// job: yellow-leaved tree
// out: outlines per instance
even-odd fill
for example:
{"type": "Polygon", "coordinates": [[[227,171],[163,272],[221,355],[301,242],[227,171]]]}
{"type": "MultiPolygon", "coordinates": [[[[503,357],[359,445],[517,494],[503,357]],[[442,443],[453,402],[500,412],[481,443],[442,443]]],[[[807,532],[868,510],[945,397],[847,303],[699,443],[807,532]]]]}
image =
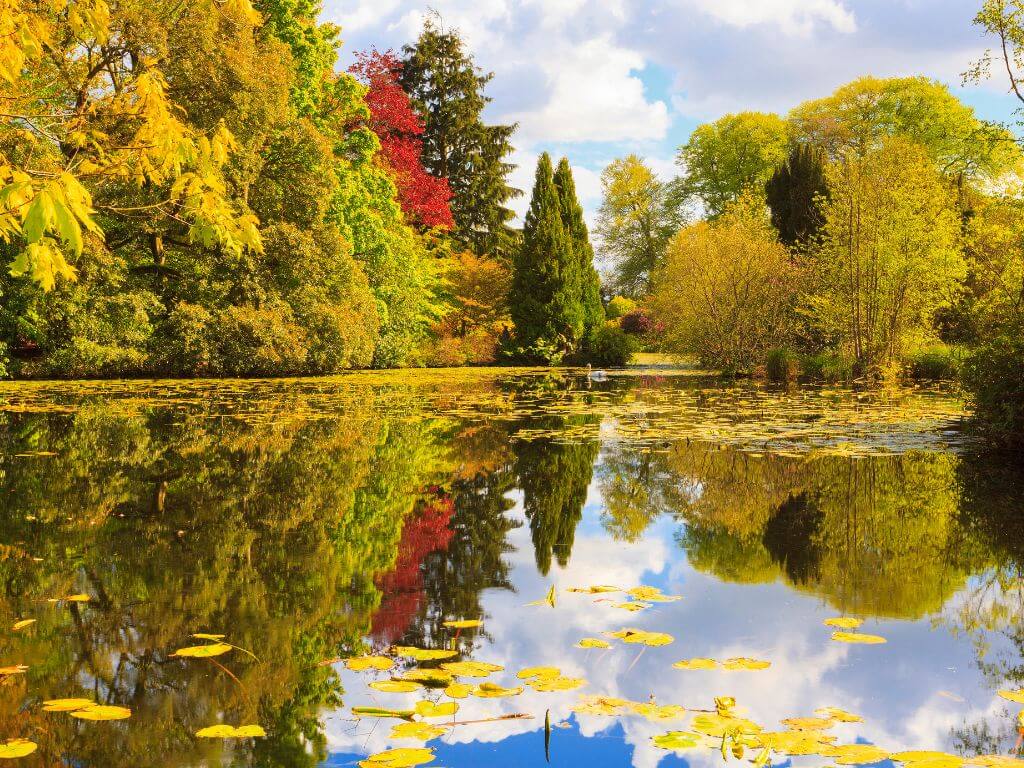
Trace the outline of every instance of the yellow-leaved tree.
{"type": "MultiPolygon", "coordinates": [[[[113,218],[146,219],[150,226],[161,220],[186,226],[190,241],[236,253],[261,247],[257,219],[230,202],[224,170],[236,140],[223,124],[205,133],[190,125],[168,95],[168,85],[159,66],[166,55],[166,31],[185,7],[129,0],[112,10],[104,0],[0,0],[0,239],[17,249],[10,274],[27,276],[49,291],[59,278],[74,280],[75,263],[90,237],[103,244],[99,213],[113,218]],[[145,205],[95,204],[96,198],[123,199],[124,195],[102,195],[105,190],[132,188],[145,191],[145,205]]],[[[206,1],[205,13],[222,15],[227,24],[255,26],[260,18],[248,0],[206,1]]]]}

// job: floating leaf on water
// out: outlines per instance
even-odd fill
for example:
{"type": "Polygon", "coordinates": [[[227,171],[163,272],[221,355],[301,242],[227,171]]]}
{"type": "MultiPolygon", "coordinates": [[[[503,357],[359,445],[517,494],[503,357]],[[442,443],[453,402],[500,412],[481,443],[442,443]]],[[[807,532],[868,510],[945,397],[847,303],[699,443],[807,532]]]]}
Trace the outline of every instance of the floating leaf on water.
{"type": "Polygon", "coordinates": [[[673,668],[684,670],[707,670],[716,669],[718,665],[717,660],[706,658],[691,658],[693,659],[684,660],[677,662],[672,665],[673,668]]]}
{"type": "Polygon", "coordinates": [[[210,640],[219,641],[225,638],[225,634],[198,633],[194,633],[190,636],[195,639],[210,640]]]}
{"type": "Polygon", "coordinates": [[[365,707],[352,707],[352,714],[360,718],[394,718],[406,720],[410,719],[417,713],[413,710],[398,710],[367,706],[365,707]]]}
{"type": "Polygon", "coordinates": [[[556,591],[554,586],[552,585],[546,595],[543,599],[531,602],[526,605],[531,606],[538,606],[547,605],[553,608],[556,607],[556,591]]]}
{"type": "Polygon", "coordinates": [[[607,585],[594,585],[596,586],[584,587],[576,587],[570,588],[566,591],[573,593],[594,594],[614,593],[623,591],[621,588],[607,585]]]}
{"type": "Polygon", "coordinates": [[[937,751],[905,751],[889,755],[890,759],[917,768],[960,768],[965,761],[963,757],[937,751]]]}
{"type": "Polygon", "coordinates": [[[352,671],[364,671],[368,670],[387,671],[393,668],[394,664],[393,660],[389,658],[380,656],[368,656],[366,657],[351,658],[345,660],[345,666],[352,671]]]}
{"type": "Polygon", "coordinates": [[[673,731],[651,738],[654,746],[661,749],[675,751],[680,751],[694,748],[701,745],[702,741],[702,737],[698,734],[684,731],[673,731]]]}
{"type": "Polygon", "coordinates": [[[447,727],[443,726],[419,722],[403,722],[393,726],[388,738],[395,739],[411,739],[425,742],[444,735],[447,731],[447,727]]]}
{"type": "Polygon", "coordinates": [[[196,732],[196,736],[202,738],[257,738],[266,736],[264,729],[258,725],[249,725],[236,727],[228,725],[221,724],[204,728],[196,732]]]}
{"type": "Polygon", "coordinates": [[[458,652],[453,650],[434,650],[422,649],[411,647],[397,646],[395,650],[396,655],[407,658],[411,658],[417,661],[427,661],[448,659],[458,655],[458,652]]]}
{"type": "Polygon", "coordinates": [[[12,627],[12,631],[19,631],[24,628],[36,623],[37,619],[24,619],[16,622],[12,627]]]}
{"type": "Polygon", "coordinates": [[[130,709],[125,707],[95,704],[88,707],[74,710],[70,712],[71,716],[76,718],[93,721],[104,721],[126,719],[130,717],[132,713],[130,709]]]}
{"type": "Polygon", "coordinates": [[[387,751],[373,755],[359,762],[360,768],[409,768],[428,763],[434,760],[434,751],[428,748],[412,749],[399,748],[387,751]]]}
{"type": "Polygon", "coordinates": [[[820,754],[832,758],[836,763],[842,765],[859,765],[876,763],[885,760],[889,757],[889,753],[879,747],[869,744],[851,744],[831,747],[820,754]]]}
{"type": "Polygon", "coordinates": [[[538,692],[552,692],[572,690],[582,687],[588,683],[584,678],[572,678],[560,676],[555,676],[539,677],[529,681],[527,684],[534,690],[538,692]]]}
{"type": "Polygon", "coordinates": [[[650,586],[640,586],[628,590],[628,594],[638,600],[649,602],[672,602],[680,600],[681,596],[666,595],[662,594],[660,589],[650,586]]]}
{"type": "Polygon", "coordinates": [[[731,711],[735,708],[736,704],[735,698],[730,696],[721,696],[714,699],[717,712],[722,716],[730,716],[731,711]]]}
{"type": "Polygon", "coordinates": [[[631,703],[627,706],[631,711],[652,721],[667,721],[685,718],[686,712],[684,707],[677,705],[658,705],[654,703],[631,703]]]}
{"type": "Polygon", "coordinates": [[[449,685],[453,682],[453,678],[451,674],[441,669],[418,669],[406,672],[399,676],[399,680],[416,682],[435,687],[445,687],[449,685]]]}
{"type": "Polygon", "coordinates": [[[92,599],[88,594],[82,593],[66,596],[62,599],[67,602],[71,602],[82,603],[88,602],[92,599]]]}
{"type": "Polygon", "coordinates": [[[444,694],[449,697],[455,699],[463,699],[468,697],[472,690],[472,686],[465,684],[456,682],[451,684],[444,689],[444,694]]]}
{"type": "Polygon", "coordinates": [[[43,702],[43,710],[49,712],[68,712],[93,706],[95,703],[93,700],[84,698],[65,698],[59,699],[47,700],[43,702]]]}
{"type": "Polygon", "coordinates": [[[826,618],[822,623],[826,626],[848,630],[857,629],[863,624],[863,620],[858,618],[845,617],[826,618]]]}
{"type": "Polygon", "coordinates": [[[887,642],[885,638],[880,636],[853,632],[837,631],[831,637],[832,640],[845,643],[856,644],[883,644],[887,642]]]}
{"type": "Polygon", "coordinates": [[[578,704],[573,707],[573,711],[580,714],[589,714],[605,716],[613,716],[621,714],[623,709],[631,703],[625,700],[606,696],[593,695],[591,696],[583,696],[578,704]]]}
{"type": "Polygon", "coordinates": [[[719,713],[703,713],[696,716],[690,726],[693,730],[709,736],[721,737],[727,734],[757,734],[762,730],[760,726],[749,720],[719,713]]]}
{"type": "Polygon", "coordinates": [[[28,670],[28,666],[19,664],[10,666],[0,667],[0,677],[18,674],[23,674],[28,670]]]}
{"type": "Polygon", "coordinates": [[[498,698],[518,695],[523,692],[523,687],[507,688],[491,683],[484,682],[475,687],[471,692],[472,695],[481,698],[498,698]]]}
{"type": "Polygon", "coordinates": [[[1014,702],[1024,704],[1024,689],[1020,689],[1015,691],[1003,690],[998,691],[998,695],[1003,698],[1014,702]]]}
{"type": "Polygon", "coordinates": [[[737,657],[725,660],[722,665],[724,669],[732,671],[743,670],[761,670],[769,668],[772,662],[743,657],[737,657]]]}
{"type": "Polygon", "coordinates": [[[607,641],[597,638],[588,638],[590,637],[581,639],[577,644],[577,647],[587,649],[593,648],[606,649],[610,648],[611,646],[607,641]]]}
{"type": "Polygon", "coordinates": [[[637,612],[651,607],[651,604],[642,602],[632,601],[631,602],[617,603],[612,606],[616,608],[633,612],[637,612]]]}
{"type": "Polygon", "coordinates": [[[505,668],[501,666],[485,662],[473,661],[465,661],[463,662],[453,662],[441,664],[441,668],[452,675],[458,677],[486,677],[505,668]]]}
{"type": "Polygon", "coordinates": [[[1024,760],[1010,756],[998,755],[983,755],[969,758],[969,763],[973,765],[982,766],[982,768],[1021,768],[1024,764],[1024,760]]]}
{"type": "Polygon", "coordinates": [[[182,648],[173,652],[170,656],[196,658],[207,658],[222,655],[232,650],[233,646],[219,642],[210,644],[182,648]]]}
{"type": "Polygon", "coordinates": [[[763,732],[757,735],[757,741],[764,747],[772,751],[793,756],[820,754],[825,750],[830,748],[836,737],[817,731],[791,731],[763,732]]]}
{"type": "Polygon", "coordinates": [[[526,668],[517,673],[517,679],[528,680],[532,678],[556,677],[560,675],[561,671],[558,667],[546,666],[539,666],[526,668]]]}
{"type": "Polygon", "coordinates": [[[445,717],[453,715],[459,710],[459,704],[453,701],[451,702],[434,703],[430,701],[419,701],[415,706],[416,714],[424,718],[430,718],[445,717]]]}
{"type": "Polygon", "coordinates": [[[830,728],[834,725],[834,721],[830,718],[795,717],[783,719],[781,723],[789,728],[793,730],[826,730],[830,728]]]}
{"type": "Polygon", "coordinates": [[[405,680],[382,680],[369,683],[369,687],[380,692],[391,693],[407,693],[416,691],[422,689],[423,685],[417,682],[405,680]]]}
{"type": "Polygon", "coordinates": [[[24,757],[36,751],[38,745],[33,742],[22,738],[16,738],[0,743],[0,759],[14,759],[24,757]]]}
{"type": "Polygon", "coordinates": [[[823,707],[815,710],[815,713],[832,719],[841,722],[848,723],[863,722],[863,718],[857,715],[835,707],[823,707]]]}
{"type": "Polygon", "coordinates": [[[674,641],[674,637],[665,633],[652,632],[635,629],[627,628],[618,631],[605,633],[607,637],[619,639],[626,643],[633,644],[642,644],[647,646],[656,647],[668,645],[674,641]]]}
{"type": "Polygon", "coordinates": [[[460,620],[456,621],[447,621],[443,623],[443,626],[451,628],[462,629],[474,628],[482,626],[483,622],[479,620],[460,620]]]}

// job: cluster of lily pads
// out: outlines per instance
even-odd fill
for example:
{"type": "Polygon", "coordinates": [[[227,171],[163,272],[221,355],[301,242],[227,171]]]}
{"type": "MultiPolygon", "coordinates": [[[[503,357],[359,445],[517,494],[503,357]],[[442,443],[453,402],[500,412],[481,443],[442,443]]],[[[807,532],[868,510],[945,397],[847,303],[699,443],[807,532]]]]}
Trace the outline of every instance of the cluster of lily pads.
{"type": "MultiPolygon", "coordinates": [[[[582,695],[573,709],[574,713],[610,717],[640,716],[655,722],[688,722],[685,730],[673,730],[651,738],[655,748],[678,752],[704,748],[720,752],[724,760],[744,760],[759,768],[770,765],[775,757],[818,755],[843,766],[872,764],[888,759],[901,763],[904,768],[960,768],[967,764],[984,768],[1024,768],[1024,761],[1010,756],[995,755],[967,758],[936,751],[891,752],[870,743],[841,744],[829,731],[838,724],[864,722],[860,716],[835,707],[818,708],[813,716],[782,719],[780,730],[771,730],[745,717],[734,697],[716,697],[713,709],[689,709],[681,705],[634,701],[599,695],[582,695]]],[[[384,692],[408,693],[428,689],[439,690],[450,702],[419,701],[412,710],[354,706],[352,713],[359,718],[389,718],[401,721],[393,726],[389,738],[423,741],[422,747],[389,749],[360,761],[361,768],[409,768],[433,762],[435,753],[426,743],[446,735],[453,727],[479,722],[526,717],[531,715],[513,715],[485,720],[440,722],[457,714],[460,700],[469,697],[489,698],[519,695],[526,685],[539,692],[576,690],[588,684],[585,679],[568,677],[555,667],[534,667],[518,671],[516,687],[506,687],[481,680],[504,670],[500,665],[477,661],[455,661],[456,650],[435,650],[398,646],[379,655],[350,658],[343,663],[352,671],[394,672],[399,659],[409,659],[417,664],[438,663],[435,667],[420,666],[368,684],[371,689],[384,692]]],[[[595,596],[595,601],[632,611],[680,599],[647,586],[626,590],[612,586],[600,585],[567,590],[571,593],[595,596]],[[618,593],[628,595],[625,603],[606,596],[618,593]]],[[[584,649],[610,649],[612,641],[652,648],[668,646],[675,641],[670,634],[631,627],[580,640],[575,646],[584,649]]],[[[690,658],[671,665],[678,670],[758,671],[770,668],[771,661],[737,656],[723,661],[707,658],[690,658]]],[[[886,643],[885,638],[859,632],[863,620],[851,617],[826,618],[824,625],[834,630],[832,641],[872,645],[886,643]]],[[[553,587],[545,597],[529,605],[557,607],[557,594],[553,587]]],[[[481,621],[469,620],[445,623],[449,628],[460,629],[481,626],[481,621]]],[[[1024,691],[1000,691],[1002,697],[1024,704],[1024,691]]],[[[545,745],[550,737],[550,720],[545,714],[545,745]]]]}
{"type": "MultiPolygon", "coordinates": [[[[42,701],[42,711],[66,714],[77,719],[87,721],[103,721],[124,720],[130,718],[132,713],[130,708],[98,703],[91,699],[73,697],[46,700],[42,701]]],[[[191,638],[207,641],[202,644],[180,648],[169,655],[179,658],[211,658],[237,650],[256,658],[251,652],[224,641],[225,634],[194,633],[191,638]]],[[[200,738],[253,738],[266,736],[264,729],[258,725],[233,726],[224,724],[217,724],[197,730],[195,735],[200,738]]],[[[0,742],[0,759],[14,759],[30,755],[38,749],[38,745],[29,739],[16,738],[0,742]]],[[[92,597],[83,593],[47,600],[51,603],[89,603],[92,597]]],[[[0,667],[0,679],[23,674],[30,668],[25,664],[0,667]]],[[[20,632],[36,623],[37,619],[28,618],[17,621],[12,627],[12,631],[20,632]]]]}

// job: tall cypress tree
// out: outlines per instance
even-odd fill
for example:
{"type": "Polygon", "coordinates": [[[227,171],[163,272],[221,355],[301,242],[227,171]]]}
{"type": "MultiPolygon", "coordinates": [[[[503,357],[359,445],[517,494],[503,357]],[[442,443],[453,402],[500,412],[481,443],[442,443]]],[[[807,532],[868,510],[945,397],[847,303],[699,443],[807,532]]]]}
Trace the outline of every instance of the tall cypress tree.
{"type": "Polygon", "coordinates": [[[606,321],[605,312],[600,293],[600,279],[594,264],[594,251],[591,244],[582,206],[579,202],[571,167],[567,158],[562,158],[554,175],[554,181],[558,194],[561,218],[565,230],[569,238],[577,260],[581,290],[580,299],[583,316],[583,340],[588,339],[606,321]]]}
{"type": "Polygon", "coordinates": [[[787,162],[776,171],[766,184],[766,198],[771,211],[771,221],[778,231],[782,242],[790,248],[807,243],[816,236],[823,222],[820,210],[820,199],[827,194],[824,161],[820,151],[810,145],[797,144],[791,152],[787,162]]]}
{"type": "Polygon", "coordinates": [[[517,236],[509,224],[516,214],[507,205],[522,192],[508,185],[507,176],[516,167],[507,161],[513,149],[510,140],[516,125],[485,125],[482,119],[483,108],[492,100],[483,93],[494,74],[481,72],[467,53],[458,32],[444,30],[428,19],[417,42],[405,47],[400,83],[424,121],[422,162],[432,176],[448,179],[452,192],[451,209],[456,225],[454,236],[459,245],[482,255],[511,257],[517,236]]]}
{"type": "Polygon", "coordinates": [[[584,322],[579,262],[572,246],[571,237],[563,225],[558,190],[555,186],[550,156],[545,152],[539,159],[530,207],[524,222],[523,241],[515,259],[510,304],[517,344],[528,357],[555,363],[575,351],[582,336],[584,322]]]}

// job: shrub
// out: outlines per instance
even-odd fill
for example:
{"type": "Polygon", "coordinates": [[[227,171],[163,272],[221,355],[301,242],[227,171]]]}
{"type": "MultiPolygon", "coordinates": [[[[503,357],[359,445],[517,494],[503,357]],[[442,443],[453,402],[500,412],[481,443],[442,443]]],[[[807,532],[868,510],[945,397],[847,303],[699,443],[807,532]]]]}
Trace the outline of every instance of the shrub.
{"type": "Polygon", "coordinates": [[[637,309],[623,316],[620,321],[620,326],[622,330],[628,334],[636,336],[645,336],[653,332],[656,327],[655,321],[642,310],[637,309]]]}
{"type": "Polygon", "coordinates": [[[767,376],[770,381],[777,383],[786,383],[794,381],[799,377],[801,369],[799,357],[791,350],[787,348],[777,348],[770,351],[767,358],[766,367],[767,376]]]}
{"type": "Polygon", "coordinates": [[[954,380],[959,377],[962,366],[962,357],[957,349],[942,345],[918,351],[911,359],[909,368],[911,377],[916,380],[954,380]]]}
{"type": "Polygon", "coordinates": [[[999,336],[973,351],[966,360],[963,369],[963,383],[974,399],[974,417],[976,425],[1001,443],[1014,446],[1024,445],[1024,340],[1020,333],[1009,332],[999,336]]]}
{"type": "Polygon", "coordinates": [[[622,367],[628,364],[635,350],[634,340],[620,328],[613,326],[604,326],[596,331],[590,342],[586,358],[593,364],[608,367],[622,367]]]}
{"type": "Polygon", "coordinates": [[[637,309],[637,304],[632,300],[622,296],[617,296],[610,300],[606,308],[606,317],[610,320],[619,319],[624,317],[637,309]]]}
{"type": "Polygon", "coordinates": [[[800,361],[800,366],[806,379],[817,382],[828,383],[842,383],[851,381],[854,377],[854,361],[835,352],[824,352],[805,356],[800,361]]]}

